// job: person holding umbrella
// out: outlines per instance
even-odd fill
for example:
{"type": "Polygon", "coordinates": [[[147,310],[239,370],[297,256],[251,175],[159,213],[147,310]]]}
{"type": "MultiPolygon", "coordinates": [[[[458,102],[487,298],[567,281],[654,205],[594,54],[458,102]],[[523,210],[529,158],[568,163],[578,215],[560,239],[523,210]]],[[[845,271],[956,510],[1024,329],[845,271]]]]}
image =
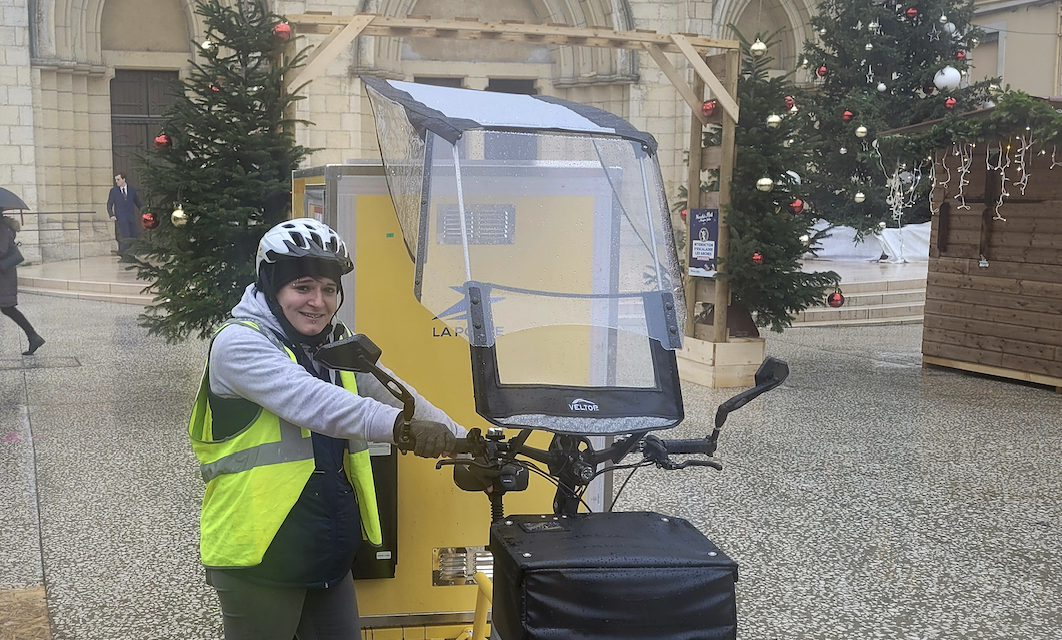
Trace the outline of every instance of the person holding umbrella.
{"type": "MultiPolygon", "coordinates": [[[[17,265],[21,260],[21,253],[17,251],[16,236],[22,225],[16,219],[5,215],[0,215],[0,313],[10,318],[20,326],[26,334],[29,345],[22,355],[32,355],[46,342],[17,308],[17,294],[18,288],[17,265]]],[[[0,189],[0,214],[7,209],[26,209],[26,205],[14,194],[4,189],[0,189]]]]}

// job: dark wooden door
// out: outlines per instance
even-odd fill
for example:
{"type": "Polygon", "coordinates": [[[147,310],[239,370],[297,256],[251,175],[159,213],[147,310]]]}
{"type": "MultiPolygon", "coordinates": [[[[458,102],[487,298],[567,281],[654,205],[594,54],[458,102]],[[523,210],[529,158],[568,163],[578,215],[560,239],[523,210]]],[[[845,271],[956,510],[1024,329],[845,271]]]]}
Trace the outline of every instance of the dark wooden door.
{"type": "Polygon", "coordinates": [[[111,83],[112,147],[113,168],[112,175],[122,173],[134,188],[140,189],[137,158],[153,148],[155,137],[161,130],[165,112],[174,100],[174,93],[179,77],[177,71],[129,70],[117,70],[111,83]]]}

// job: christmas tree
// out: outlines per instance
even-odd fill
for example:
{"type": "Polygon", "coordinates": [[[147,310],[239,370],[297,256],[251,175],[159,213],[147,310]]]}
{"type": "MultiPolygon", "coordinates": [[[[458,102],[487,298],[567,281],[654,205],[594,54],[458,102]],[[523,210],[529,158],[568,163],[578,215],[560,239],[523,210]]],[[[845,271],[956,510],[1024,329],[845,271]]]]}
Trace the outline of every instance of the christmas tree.
{"type": "Polygon", "coordinates": [[[817,216],[835,224],[852,226],[863,233],[884,224],[919,222],[929,219],[928,197],[932,163],[926,158],[891,151],[876,138],[878,133],[977,108],[988,98],[990,80],[969,85],[969,53],[982,33],[970,23],[974,10],[973,3],[955,0],[915,0],[908,2],[853,0],[823,0],[811,22],[818,38],[805,43],[800,80],[816,83],[818,91],[808,107],[816,121],[820,140],[807,173],[812,188],[809,197],[817,216]]]}
{"type": "MultiPolygon", "coordinates": [[[[813,249],[822,234],[812,230],[814,220],[807,205],[807,186],[800,173],[808,163],[817,136],[808,115],[801,107],[808,98],[792,84],[789,76],[769,77],[774,58],[770,54],[777,35],[758,35],[752,44],[738,32],[743,48],[742,73],[737,86],[741,115],[735,131],[736,155],[731,185],[731,201],[725,212],[730,238],[728,255],[723,261],[733,298],[750,312],[758,325],[779,332],[792,325],[793,315],[824,300],[826,290],[837,286],[840,277],[834,272],[804,273],[801,267],[801,257],[813,249]]],[[[704,133],[702,144],[707,147],[721,144],[717,126],[704,133]]],[[[702,192],[717,187],[716,177],[711,183],[701,182],[702,192]]]]}
{"type": "Polygon", "coordinates": [[[285,117],[285,110],[300,97],[283,89],[283,76],[301,60],[301,55],[282,62],[278,51],[291,36],[291,29],[279,16],[265,12],[257,1],[240,0],[227,7],[218,0],[197,0],[196,12],[204,18],[207,39],[200,44],[203,62],[193,62],[192,74],[175,88],[176,98],[141,172],[150,209],[143,224],[155,230],[136,245],[138,278],[152,282],[157,304],[140,316],[141,325],[173,342],[194,334],[206,337],[240,299],[245,286],[255,281],[254,262],[257,245],[264,232],[287,217],[290,206],[290,175],[309,151],[294,142],[293,121],[285,117]]]}
{"type": "Polygon", "coordinates": [[[811,228],[814,221],[805,203],[809,197],[801,173],[808,162],[814,131],[806,111],[800,108],[806,98],[792,84],[788,76],[769,77],[768,70],[774,66],[770,50],[776,44],[772,36],[757,39],[751,44],[739,33],[744,55],[738,88],[741,112],[735,135],[737,150],[731,188],[731,202],[725,214],[730,231],[730,244],[724,272],[734,296],[752,312],[757,324],[778,332],[791,325],[793,315],[824,299],[826,289],[838,286],[839,276],[833,272],[804,273],[801,268],[801,258],[820,237],[811,228]]]}

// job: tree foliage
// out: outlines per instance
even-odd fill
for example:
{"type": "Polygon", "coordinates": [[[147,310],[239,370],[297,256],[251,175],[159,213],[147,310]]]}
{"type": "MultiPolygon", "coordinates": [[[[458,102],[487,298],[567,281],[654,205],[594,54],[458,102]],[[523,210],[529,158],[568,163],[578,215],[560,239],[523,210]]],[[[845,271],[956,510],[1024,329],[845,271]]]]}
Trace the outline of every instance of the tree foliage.
{"type": "Polygon", "coordinates": [[[257,243],[266,230],[286,218],[290,207],[291,174],[309,151],[294,142],[293,121],[285,117],[286,108],[301,97],[283,89],[283,77],[301,61],[301,54],[283,62],[277,54],[282,43],[272,30],[283,18],[263,10],[259,2],[240,0],[227,7],[218,0],[197,0],[196,10],[206,24],[206,40],[199,45],[203,59],[192,61],[192,74],[175,87],[176,100],[166,114],[162,131],[170,140],[145,157],[142,175],[147,203],[161,225],[136,245],[138,278],[152,282],[157,304],[140,316],[140,323],[153,333],[175,342],[193,335],[208,336],[240,298],[246,285],[255,280],[254,262],[257,243]],[[179,204],[188,218],[185,226],[175,226],[170,213],[179,204]]]}
{"type": "Polygon", "coordinates": [[[792,114],[786,104],[787,96],[799,105],[805,98],[787,76],[769,77],[768,70],[774,65],[770,52],[776,43],[773,36],[763,36],[769,52],[758,58],[749,55],[749,42],[739,33],[743,46],[742,74],[738,86],[741,114],[736,130],[736,157],[731,189],[731,201],[725,216],[731,235],[728,254],[724,261],[725,273],[733,293],[753,314],[757,324],[778,332],[792,324],[793,315],[824,299],[826,289],[837,286],[840,277],[832,271],[807,273],[802,270],[801,258],[821,236],[811,229],[814,221],[809,209],[797,212],[792,207],[795,200],[808,201],[807,182],[800,176],[810,157],[813,131],[807,113],[799,108],[792,114]],[[774,181],[772,190],[762,191],[755,187],[764,176],[774,181]],[[776,127],[766,125],[770,116],[782,117],[776,127]],[[753,258],[757,253],[763,262],[753,258]]]}
{"type": "Polygon", "coordinates": [[[815,147],[809,170],[810,200],[818,216],[835,224],[851,226],[862,232],[876,228],[880,222],[895,222],[887,182],[895,173],[925,174],[902,214],[904,223],[928,220],[929,165],[925,155],[912,154],[910,146],[878,147],[877,134],[980,107],[988,98],[991,79],[969,84],[970,51],[983,33],[970,23],[974,5],[956,0],[915,0],[911,2],[852,0],[823,0],[810,24],[818,37],[805,43],[802,74],[814,79],[817,89],[806,106],[815,120],[820,142],[815,147]],[[961,73],[961,87],[939,91],[933,82],[938,72],[949,66],[961,73]],[[867,137],[856,136],[858,127],[866,127],[867,137]],[[865,201],[857,203],[855,194],[863,192],[865,201]],[[853,114],[849,121],[844,118],[845,110],[853,114]],[[825,77],[817,74],[825,66],[825,77]],[[950,110],[948,100],[955,100],[950,110]]]}
{"type": "MultiPolygon", "coordinates": [[[[809,207],[801,211],[796,201],[806,202],[809,196],[806,182],[801,175],[810,158],[817,135],[806,112],[800,109],[790,112],[787,97],[794,104],[803,104],[808,98],[792,83],[789,75],[770,77],[776,35],[757,34],[768,45],[768,54],[755,58],[749,52],[750,42],[738,32],[743,48],[742,74],[737,85],[741,114],[735,132],[736,154],[731,186],[731,201],[725,212],[730,238],[728,257],[722,260],[732,295],[750,311],[758,325],[780,332],[791,325],[795,314],[823,300],[827,289],[838,286],[839,278],[835,272],[804,273],[800,259],[825,235],[812,229],[814,220],[809,207]],[[763,178],[770,178],[774,185],[767,192],[757,189],[757,182],[763,178]],[[778,116],[777,126],[767,126],[769,116],[778,116]]],[[[717,126],[704,133],[703,146],[718,146],[721,142],[717,126]]],[[[711,184],[702,181],[702,192],[716,187],[714,179],[711,184]]],[[[680,188],[680,198],[685,198],[685,190],[680,188]]]]}

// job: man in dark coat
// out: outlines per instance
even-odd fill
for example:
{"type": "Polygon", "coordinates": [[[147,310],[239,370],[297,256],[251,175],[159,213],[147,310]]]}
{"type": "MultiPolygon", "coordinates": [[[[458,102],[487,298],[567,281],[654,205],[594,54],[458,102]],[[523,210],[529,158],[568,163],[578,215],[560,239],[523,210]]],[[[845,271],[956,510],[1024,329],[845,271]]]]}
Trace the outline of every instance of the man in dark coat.
{"type": "Polygon", "coordinates": [[[107,210],[111,220],[117,221],[119,240],[119,253],[124,261],[132,258],[128,253],[134,239],[139,236],[140,225],[138,212],[143,206],[134,188],[126,182],[125,176],[120,173],[114,176],[115,186],[110,191],[107,203],[107,210]]]}

